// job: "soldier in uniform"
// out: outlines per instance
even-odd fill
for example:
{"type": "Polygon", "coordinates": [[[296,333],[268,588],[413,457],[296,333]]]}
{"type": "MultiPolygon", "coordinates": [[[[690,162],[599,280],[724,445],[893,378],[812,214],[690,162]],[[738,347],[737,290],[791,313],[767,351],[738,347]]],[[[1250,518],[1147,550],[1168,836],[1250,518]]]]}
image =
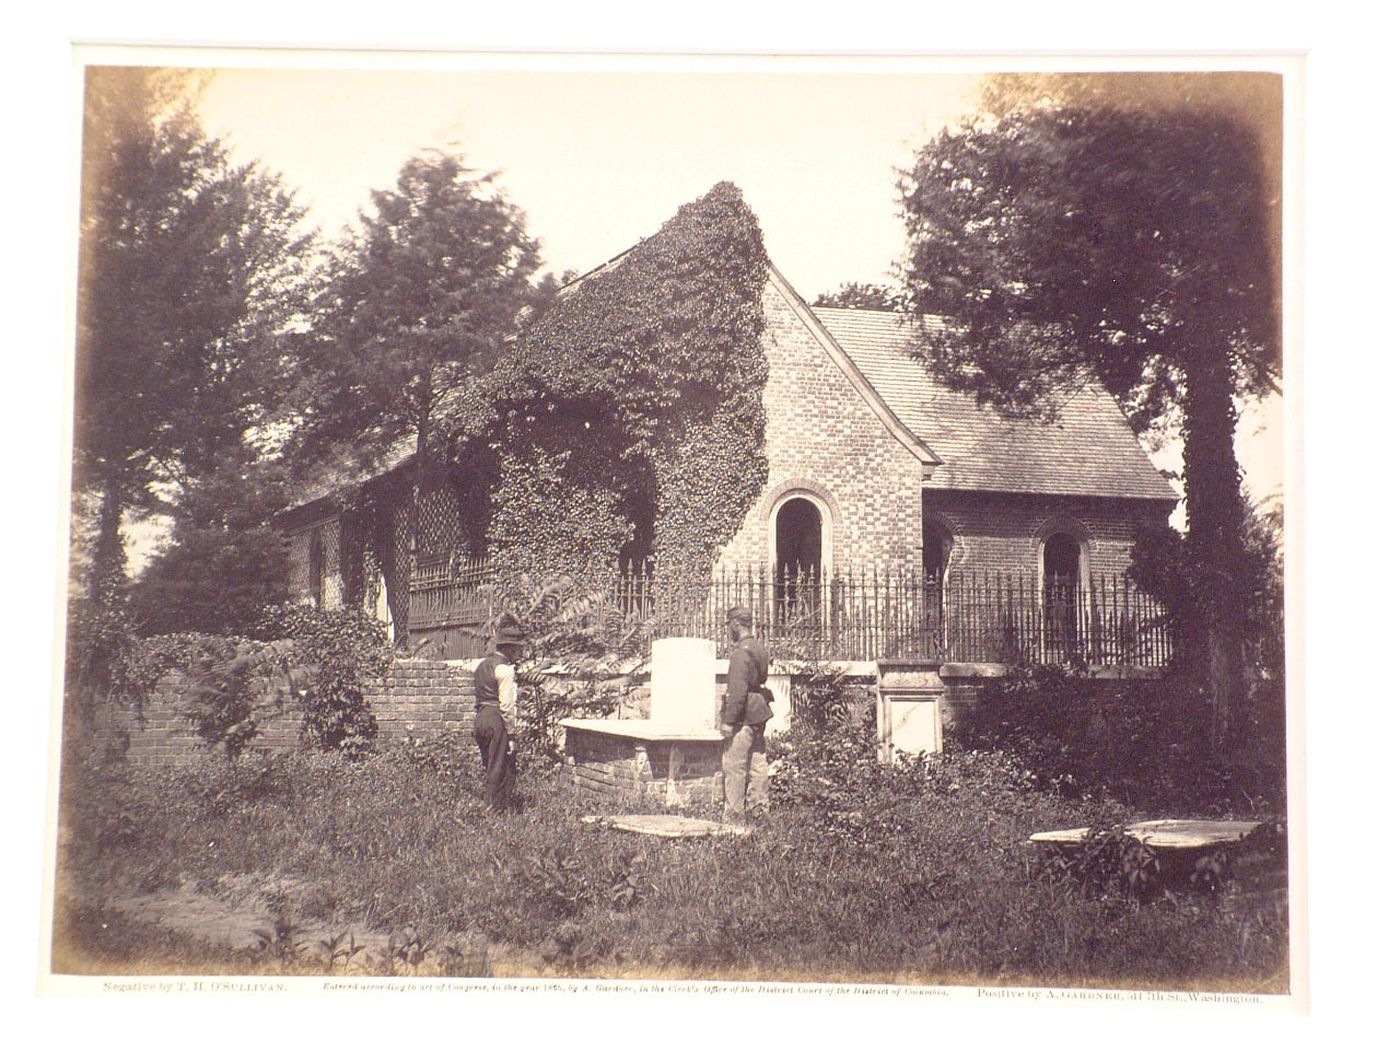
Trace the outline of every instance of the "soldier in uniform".
{"type": "Polygon", "coordinates": [[[772,716],[771,695],[765,685],[769,660],[766,649],[753,633],[753,614],[748,608],[736,607],[727,612],[727,625],[733,646],[730,654],[727,687],[721,713],[721,729],[725,743],[722,761],[726,821],[740,823],[752,816],[765,816],[768,806],[768,795],[765,726],[772,716]]]}

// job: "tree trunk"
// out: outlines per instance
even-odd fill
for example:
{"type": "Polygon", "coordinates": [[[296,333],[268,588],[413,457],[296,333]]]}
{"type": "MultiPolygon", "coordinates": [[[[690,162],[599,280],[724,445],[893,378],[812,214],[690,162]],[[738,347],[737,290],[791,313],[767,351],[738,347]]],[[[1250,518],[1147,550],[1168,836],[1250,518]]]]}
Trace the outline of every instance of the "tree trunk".
{"type": "Polygon", "coordinates": [[[121,534],[122,500],[120,480],[114,475],[109,475],[102,480],[97,534],[88,584],[89,596],[96,604],[109,604],[126,578],[126,556],[121,534]]]}
{"type": "Polygon", "coordinates": [[[1225,347],[1205,341],[1186,359],[1183,464],[1188,525],[1187,540],[1194,575],[1193,600],[1185,637],[1186,655],[1205,677],[1210,709],[1208,740],[1210,755],[1217,761],[1224,760],[1232,719],[1245,694],[1244,657],[1250,583],[1244,545],[1244,506],[1240,488],[1240,471],[1233,444],[1237,418],[1229,356],[1225,347]]]}

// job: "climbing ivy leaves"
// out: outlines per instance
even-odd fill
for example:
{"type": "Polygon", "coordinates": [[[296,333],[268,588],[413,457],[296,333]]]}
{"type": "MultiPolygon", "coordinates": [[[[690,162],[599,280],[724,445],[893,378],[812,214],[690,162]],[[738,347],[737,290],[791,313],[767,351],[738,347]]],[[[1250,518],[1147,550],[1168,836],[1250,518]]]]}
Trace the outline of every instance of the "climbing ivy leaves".
{"type": "Polygon", "coordinates": [[[498,407],[489,441],[503,451],[501,482],[496,491],[489,541],[495,553],[545,569],[614,561],[625,552],[653,558],[662,565],[707,566],[736,531],[767,479],[762,394],[767,375],[761,295],[769,265],[757,223],[736,186],[723,182],[683,208],[654,235],[561,292],[559,302],[526,331],[493,377],[491,395],[498,407]]]}

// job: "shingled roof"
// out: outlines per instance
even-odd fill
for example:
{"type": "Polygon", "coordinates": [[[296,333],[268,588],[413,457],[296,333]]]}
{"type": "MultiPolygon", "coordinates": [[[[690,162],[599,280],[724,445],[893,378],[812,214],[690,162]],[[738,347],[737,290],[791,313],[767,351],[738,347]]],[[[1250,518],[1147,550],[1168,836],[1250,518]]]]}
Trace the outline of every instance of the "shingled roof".
{"type": "MultiPolygon", "coordinates": [[[[416,452],[418,438],[414,432],[398,435],[388,442],[369,442],[370,446],[378,445],[381,449],[377,453],[358,456],[351,453],[334,463],[324,465],[313,480],[304,486],[295,499],[282,513],[284,520],[289,516],[303,517],[313,505],[329,498],[348,495],[366,483],[385,476],[411,462],[416,452]]],[[[454,423],[461,429],[469,431],[483,423],[489,410],[484,397],[478,388],[468,385],[448,390],[434,409],[434,424],[454,423]]]]}
{"type": "Polygon", "coordinates": [[[397,438],[378,456],[366,461],[351,461],[329,466],[300,492],[287,511],[295,510],[331,497],[344,494],[369,481],[387,474],[409,462],[416,451],[416,435],[410,433],[397,438]]]}
{"type": "Polygon", "coordinates": [[[1093,380],[1064,396],[1053,421],[1008,419],[989,406],[979,406],[972,394],[954,391],[935,381],[910,354],[912,330],[899,314],[873,310],[817,307],[812,311],[900,419],[943,460],[931,472],[929,488],[1146,499],[1176,502],[1178,494],[1152,464],[1112,396],[1093,380]]]}

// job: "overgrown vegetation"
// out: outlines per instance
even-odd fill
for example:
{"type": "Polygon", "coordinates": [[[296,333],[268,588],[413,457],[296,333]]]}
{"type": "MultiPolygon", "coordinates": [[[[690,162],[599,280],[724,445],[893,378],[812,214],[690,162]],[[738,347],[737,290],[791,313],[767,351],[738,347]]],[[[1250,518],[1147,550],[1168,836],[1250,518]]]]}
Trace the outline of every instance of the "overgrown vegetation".
{"type": "Polygon", "coordinates": [[[145,771],[78,758],[67,764],[62,801],[66,834],[58,968],[105,965],[211,971],[208,948],[131,922],[131,900],[164,886],[251,907],[267,947],[222,958],[241,972],[422,972],[427,965],[506,975],[1011,983],[1283,991],[1287,986],[1287,917],[1279,896],[1243,892],[1223,870],[1217,882],[1167,894],[1153,881],[1152,860],[1114,830],[1145,815],[1125,803],[1059,791],[1011,754],[964,750],[885,766],[874,761],[871,703],[829,669],[817,668],[795,696],[796,728],[773,743],[775,819],[744,839],[668,840],[629,837],[580,824],[587,807],[564,778],[539,765],[523,781],[525,813],[502,820],[479,799],[480,759],[468,734],[446,733],[380,750],[356,762],[312,751],[183,770],[145,771]],[[1079,825],[1105,829],[1083,860],[1057,867],[1039,862],[1025,843],[1032,831],[1079,825]],[[126,943],[117,946],[91,919],[111,915],[121,902],[126,943]]]}
{"type": "Polygon", "coordinates": [[[582,569],[591,563],[654,557],[660,562],[703,566],[734,533],[766,480],[762,391],[766,378],[761,297],[768,262],[757,223],[735,186],[722,182],[616,261],[563,290],[557,304],[528,328],[492,378],[498,417],[488,441],[501,451],[501,482],[491,529],[492,550],[537,569],[582,569]]]}
{"type": "Polygon", "coordinates": [[[311,746],[359,757],[372,745],[377,727],[362,692],[367,683],[386,674],[392,653],[383,625],[356,609],[320,610],[305,606],[271,606],[262,610],[249,638],[191,632],[143,638],[134,633],[123,601],[97,603],[80,600],[73,602],[67,651],[66,712],[77,724],[88,718],[102,705],[129,705],[141,716],[145,702],[165,674],[181,673],[186,686],[181,710],[199,739],[231,761],[237,759],[260,732],[267,719],[280,714],[288,702],[301,710],[303,736],[311,746]]]}
{"type": "Polygon", "coordinates": [[[361,758],[372,745],[377,727],[362,690],[371,681],[384,677],[393,654],[383,624],[357,609],[318,610],[301,604],[269,609],[259,629],[264,637],[287,639],[290,643],[287,659],[291,665],[304,670],[299,695],[303,716],[303,737],[314,746],[361,758]]]}
{"type": "Polygon", "coordinates": [[[1201,686],[1173,675],[1162,679],[1103,679],[1066,665],[1019,668],[990,684],[980,703],[962,716],[953,740],[960,748],[1003,751],[1016,757],[1029,770],[1037,785],[1073,797],[1112,796],[1147,809],[1170,809],[1173,814],[1199,816],[1230,813],[1281,814],[1285,809],[1284,746],[1281,717],[1267,734],[1260,716],[1261,738],[1250,752],[1250,761],[1229,765],[1214,761],[1200,727],[1206,721],[1208,700],[1201,686]]]}
{"type": "MultiPolygon", "coordinates": [[[[1031,871],[1023,842],[1032,830],[1092,822],[1104,812],[1025,788],[1024,774],[994,755],[960,755],[928,765],[923,790],[869,799],[878,822],[896,821],[914,832],[881,837],[879,849],[832,834],[817,809],[784,803],[780,820],[747,839],[680,841],[629,838],[580,825],[585,810],[570,788],[546,774],[525,778],[526,813],[506,821],[491,817],[472,786],[476,761],[468,748],[451,760],[442,745],[397,748],[356,764],[308,753],[183,773],[86,768],[69,777],[63,805],[70,836],[61,913],[69,938],[55,960],[60,970],[76,965],[75,935],[97,933],[70,920],[105,902],[177,885],[266,911],[256,885],[286,886],[286,915],[312,941],[335,934],[382,937],[411,924],[423,946],[490,940],[493,973],[636,977],[920,981],[1284,990],[1286,922],[1272,911],[1231,893],[1140,900],[1091,893],[1031,871]],[[115,813],[100,800],[124,799],[115,813]]],[[[108,962],[126,971],[155,963],[167,947],[154,931],[133,930],[118,957],[107,943],[108,962]]],[[[208,961],[196,955],[184,964],[192,971],[207,971],[208,961]]]]}

